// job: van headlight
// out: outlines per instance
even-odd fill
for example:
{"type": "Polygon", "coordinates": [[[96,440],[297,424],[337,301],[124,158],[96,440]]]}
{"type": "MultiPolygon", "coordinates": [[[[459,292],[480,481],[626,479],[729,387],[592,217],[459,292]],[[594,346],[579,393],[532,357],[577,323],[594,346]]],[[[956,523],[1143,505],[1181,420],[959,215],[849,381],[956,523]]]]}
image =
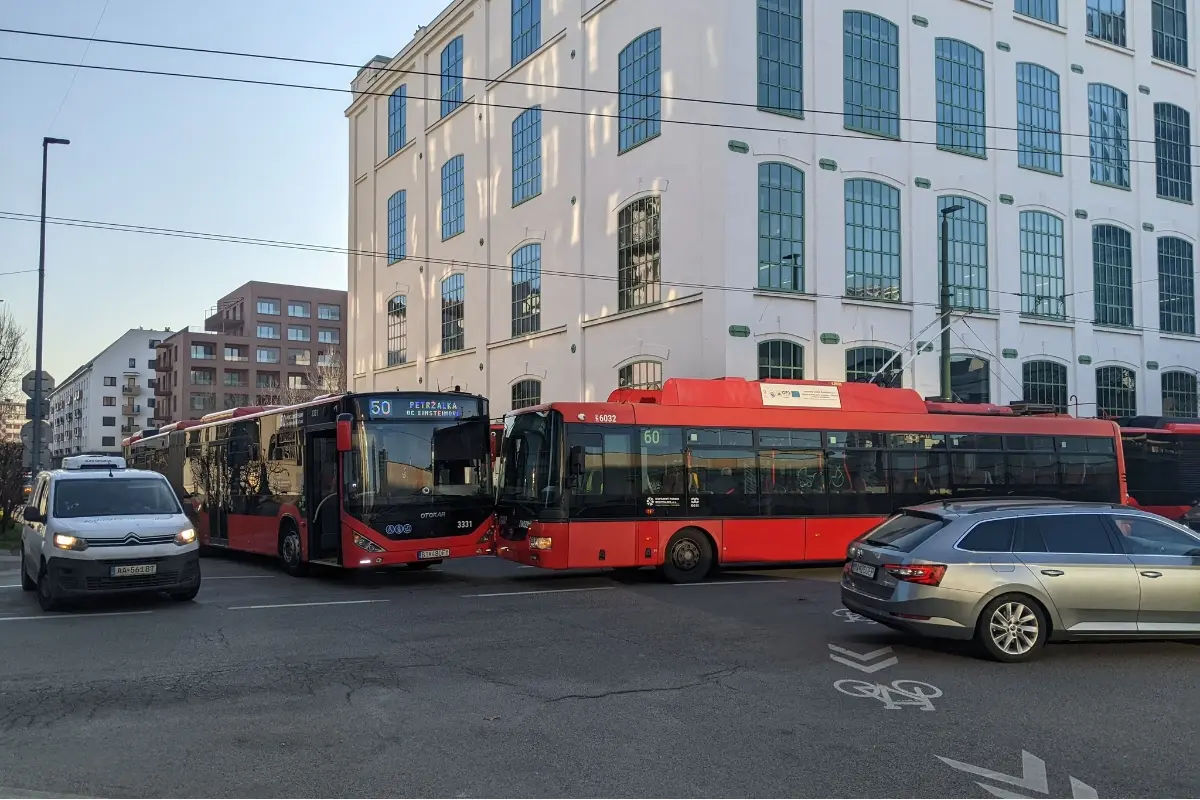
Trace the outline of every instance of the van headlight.
{"type": "Polygon", "coordinates": [[[82,551],[87,549],[88,545],[86,539],[81,538],[66,534],[55,534],[53,541],[56,548],[65,550],[82,551]]]}
{"type": "Polygon", "coordinates": [[[196,541],[196,535],[194,529],[188,528],[177,533],[174,539],[175,544],[182,546],[190,544],[196,541]]]}

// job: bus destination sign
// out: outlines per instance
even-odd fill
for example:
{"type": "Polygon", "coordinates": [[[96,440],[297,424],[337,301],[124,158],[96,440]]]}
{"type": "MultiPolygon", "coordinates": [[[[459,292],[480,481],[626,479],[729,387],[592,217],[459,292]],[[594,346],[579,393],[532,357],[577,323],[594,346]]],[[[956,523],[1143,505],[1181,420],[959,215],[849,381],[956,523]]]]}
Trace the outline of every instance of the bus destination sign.
{"type": "Polygon", "coordinates": [[[453,400],[413,399],[398,398],[390,399],[370,399],[367,405],[368,417],[373,420],[380,419],[429,419],[442,418],[457,419],[464,416],[464,409],[459,401],[453,400]]]}

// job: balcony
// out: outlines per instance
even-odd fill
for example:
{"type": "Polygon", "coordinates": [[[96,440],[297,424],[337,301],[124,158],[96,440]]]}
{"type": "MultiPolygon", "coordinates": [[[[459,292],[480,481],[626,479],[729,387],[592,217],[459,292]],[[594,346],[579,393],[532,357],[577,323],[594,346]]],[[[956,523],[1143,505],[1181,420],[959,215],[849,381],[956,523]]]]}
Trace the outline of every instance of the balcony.
{"type": "Polygon", "coordinates": [[[160,385],[154,386],[154,395],[157,397],[170,397],[172,394],[172,389],[168,386],[160,385]]]}
{"type": "Polygon", "coordinates": [[[126,384],[121,387],[122,394],[126,396],[139,396],[142,392],[142,387],[137,384],[126,384]]]}
{"type": "Polygon", "coordinates": [[[122,434],[128,435],[134,433],[138,429],[136,425],[126,425],[122,425],[120,429],[122,434]]]}
{"type": "Polygon", "coordinates": [[[230,335],[243,335],[245,323],[244,310],[244,298],[239,297],[209,309],[204,322],[204,328],[206,332],[218,333],[230,335]]]}
{"type": "Polygon", "coordinates": [[[122,414],[129,416],[139,415],[142,411],[142,406],[131,403],[127,403],[122,406],[122,414]]]}

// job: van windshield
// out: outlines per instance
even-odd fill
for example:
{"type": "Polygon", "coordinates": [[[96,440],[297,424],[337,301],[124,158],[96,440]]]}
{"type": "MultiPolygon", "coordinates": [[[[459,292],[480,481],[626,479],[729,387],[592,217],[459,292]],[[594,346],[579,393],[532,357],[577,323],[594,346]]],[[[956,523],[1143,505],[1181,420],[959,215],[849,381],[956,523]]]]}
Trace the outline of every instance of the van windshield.
{"type": "Polygon", "coordinates": [[[182,510],[172,490],[166,481],[158,478],[102,478],[94,479],[59,480],[54,484],[53,516],[57,518],[72,518],[106,516],[157,515],[181,514],[182,510]]]}

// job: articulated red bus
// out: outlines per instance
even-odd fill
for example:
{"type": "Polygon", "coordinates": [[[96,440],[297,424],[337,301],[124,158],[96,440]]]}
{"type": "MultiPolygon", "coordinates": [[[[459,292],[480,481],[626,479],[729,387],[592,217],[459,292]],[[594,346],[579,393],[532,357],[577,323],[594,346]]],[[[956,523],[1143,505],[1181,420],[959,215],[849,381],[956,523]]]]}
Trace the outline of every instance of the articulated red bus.
{"type": "Polygon", "coordinates": [[[1120,420],[1122,441],[1127,473],[1128,491],[1133,505],[1175,521],[1182,521],[1189,511],[1200,502],[1200,420],[1187,418],[1133,417],[1120,420]]]}
{"type": "Polygon", "coordinates": [[[1021,416],[1008,407],[929,403],[912,390],[883,388],[870,384],[799,381],[763,382],[727,378],[715,380],[668,379],[660,391],[618,390],[605,402],[557,403],[524,409],[506,416],[497,498],[497,555],[513,561],[555,569],[657,566],[674,582],[700,581],[715,565],[843,561],[848,543],[899,507],[943,498],[1023,495],[1121,503],[1127,499],[1117,423],[1057,416],[1021,416]]]}
{"type": "Polygon", "coordinates": [[[311,563],[352,568],[404,564],[421,569],[446,559],[491,553],[493,506],[487,398],[463,393],[396,392],[327,396],[296,406],[243,408],[213,413],[195,422],[171,424],[154,435],[126,440],[126,457],[131,467],[152,469],[165,475],[180,493],[195,522],[201,545],[280,557],[287,571],[301,575],[311,563]]]}

